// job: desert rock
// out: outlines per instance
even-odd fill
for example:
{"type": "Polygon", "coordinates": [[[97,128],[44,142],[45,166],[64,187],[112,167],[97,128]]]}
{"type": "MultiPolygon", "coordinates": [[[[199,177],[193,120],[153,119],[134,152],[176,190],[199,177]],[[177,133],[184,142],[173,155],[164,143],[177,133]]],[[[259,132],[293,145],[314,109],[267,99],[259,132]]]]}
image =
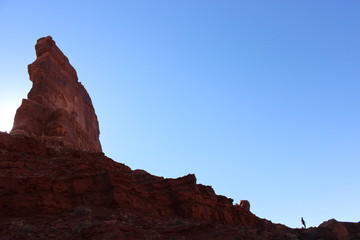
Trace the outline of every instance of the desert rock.
{"type": "Polygon", "coordinates": [[[23,99],[21,106],[17,110],[11,134],[15,136],[22,136],[35,138],[42,141],[45,145],[59,148],[63,147],[94,152],[102,152],[101,145],[99,139],[100,134],[98,121],[89,95],[84,87],[78,80],[77,74],[75,70],[71,65],[68,59],[56,45],[55,41],[50,37],[46,37],[38,40],[35,47],[37,59],[33,63],[28,66],[28,71],[33,84],[27,99],[23,99]]]}
{"type": "Polygon", "coordinates": [[[247,200],[241,200],[240,203],[240,207],[247,211],[250,211],[250,202],[247,200]]]}
{"type": "Polygon", "coordinates": [[[100,147],[98,121],[88,93],[78,81],[76,72],[62,52],[56,46],[51,37],[47,37],[38,40],[36,47],[37,60],[29,66],[29,72],[33,87],[17,112],[11,134],[0,132],[0,239],[34,239],[45,240],[50,239],[95,240],[99,239],[152,240],[173,239],[206,240],[263,239],[299,239],[303,240],[330,239],[338,240],[359,239],[360,233],[360,224],[332,221],[324,223],[317,228],[301,229],[292,229],[280,224],[275,224],[250,212],[250,204],[246,199],[234,205],[232,199],[216,194],[212,187],[197,183],[196,175],[192,174],[173,179],[154,176],[143,170],[133,170],[124,164],[114,161],[103,154],[100,147]]]}

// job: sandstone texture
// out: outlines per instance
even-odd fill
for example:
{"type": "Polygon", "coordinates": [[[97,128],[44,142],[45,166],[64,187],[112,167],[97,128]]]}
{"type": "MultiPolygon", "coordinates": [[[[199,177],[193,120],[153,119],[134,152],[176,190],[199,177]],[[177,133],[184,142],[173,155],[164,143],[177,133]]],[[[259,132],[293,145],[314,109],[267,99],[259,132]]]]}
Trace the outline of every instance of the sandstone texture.
{"type": "Polygon", "coordinates": [[[209,186],[197,184],[196,177],[192,174],[175,179],[168,179],[151,175],[143,170],[133,170],[108,158],[102,153],[93,153],[64,148],[60,150],[47,147],[35,139],[21,138],[0,132],[0,231],[10,239],[171,239],[171,237],[186,237],[183,239],[221,239],[234,239],[234,236],[247,237],[261,235],[266,239],[270,236],[283,236],[283,232],[279,230],[287,227],[273,224],[232,203],[232,199],[215,194],[214,190],[209,186]]]}
{"type": "Polygon", "coordinates": [[[318,228],[294,229],[259,218],[249,211],[248,206],[233,205],[232,200],[224,196],[217,195],[211,187],[197,183],[195,176],[191,174],[180,178],[170,179],[154,176],[143,170],[133,170],[123,164],[114,161],[101,153],[88,152],[65,148],[57,149],[46,146],[36,139],[30,138],[21,138],[0,132],[0,239],[71,239],[112,240],[159,239],[229,240],[244,239],[263,239],[316,240],[320,239],[335,240],[360,239],[360,223],[348,223],[331,220],[322,224],[318,228]]]}
{"type": "Polygon", "coordinates": [[[99,124],[89,95],[84,87],[78,80],[77,74],[75,70],[71,65],[68,59],[56,45],[51,37],[46,37],[38,40],[35,47],[37,59],[27,67],[33,86],[28,94],[28,98],[23,100],[21,105],[17,111],[11,133],[13,135],[36,138],[42,141],[46,145],[54,147],[63,147],[94,152],[102,152],[99,137],[99,124]]]}
{"type": "Polygon", "coordinates": [[[84,88],[77,80],[76,73],[67,59],[57,47],[51,37],[38,39],[36,47],[38,59],[29,66],[30,77],[33,82],[33,87],[17,112],[13,129],[10,134],[0,132],[0,240],[62,239],[85,240],[164,240],[172,239],[209,240],[216,239],[227,240],[264,239],[315,240],[319,239],[334,240],[360,239],[360,223],[349,223],[330,220],[317,228],[301,229],[291,229],[283,225],[259,218],[250,211],[250,203],[246,199],[234,205],[232,199],[216,194],[212,187],[197,183],[195,175],[191,174],[175,179],[154,176],[143,170],[134,170],[105,156],[101,151],[97,118],[89,96],[84,88]]]}

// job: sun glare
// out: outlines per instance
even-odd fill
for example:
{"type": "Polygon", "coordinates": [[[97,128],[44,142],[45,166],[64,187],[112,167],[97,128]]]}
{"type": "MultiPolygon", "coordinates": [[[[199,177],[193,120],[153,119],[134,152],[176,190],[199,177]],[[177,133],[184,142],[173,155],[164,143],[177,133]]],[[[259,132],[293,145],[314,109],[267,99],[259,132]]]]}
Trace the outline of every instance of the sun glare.
{"type": "Polygon", "coordinates": [[[9,132],[11,129],[13,125],[14,117],[17,109],[20,105],[18,101],[14,101],[12,102],[0,103],[0,131],[4,131],[9,132]]]}

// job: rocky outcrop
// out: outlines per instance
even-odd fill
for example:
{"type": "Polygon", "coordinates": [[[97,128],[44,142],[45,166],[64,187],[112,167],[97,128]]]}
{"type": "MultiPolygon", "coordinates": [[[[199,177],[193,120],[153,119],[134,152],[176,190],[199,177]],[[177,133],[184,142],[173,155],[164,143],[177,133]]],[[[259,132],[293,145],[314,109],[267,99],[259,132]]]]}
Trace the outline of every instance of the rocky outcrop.
{"type": "Polygon", "coordinates": [[[347,228],[345,223],[338,222],[338,221],[334,219],[331,219],[327,221],[318,226],[320,227],[318,228],[330,230],[332,234],[336,236],[337,239],[345,240],[349,240],[352,239],[351,233],[350,232],[347,228]]]}
{"type": "Polygon", "coordinates": [[[296,235],[299,239],[312,240],[324,239],[329,240],[341,240],[360,239],[360,223],[344,222],[340,222],[334,219],[326,221],[321,224],[316,228],[312,227],[307,229],[294,229],[293,231],[297,233],[296,235]]]}
{"type": "Polygon", "coordinates": [[[333,220],[324,223],[317,228],[301,229],[291,229],[257,217],[244,206],[232,203],[232,199],[216,194],[211,187],[197,183],[195,175],[189,175],[175,179],[170,179],[154,176],[143,170],[133,170],[125,165],[109,159],[102,153],[93,153],[63,148],[59,149],[50,148],[33,138],[19,138],[0,131],[0,239],[145,239],[223,239],[299,239],[303,240],[330,239],[337,240],[360,239],[360,223],[346,223],[333,220]]]}
{"type": "Polygon", "coordinates": [[[142,170],[132,170],[123,164],[117,163],[100,153],[90,153],[64,149],[60,152],[44,146],[32,139],[25,139],[13,137],[5,133],[0,133],[0,183],[1,195],[0,216],[4,217],[15,216],[30,216],[36,214],[56,214],[72,210],[77,206],[81,205],[90,207],[99,206],[111,208],[124,208],[159,216],[180,216],[185,218],[213,223],[238,224],[245,226],[259,226],[265,223],[251,213],[233,206],[232,199],[217,195],[211,187],[197,184],[195,175],[191,174],[177,179],[168,179],[154,176],[142,170]]]}
{"type": "Polygon", "coordinates": [[[239,206],[245,210],[248,211],[250,211],[250,202],[247,200],[242,200],[241,199],[240,204],[239,206]]]}
{"type": "Polygon", "coordinates": [[[233,206],[232,199],[216,195],[211,187],[197,184],[195,175],[189,175],[176,179],[167,179],[153,176],[142,170],[133,171],[125,165],[116,163],[102,154],[99,139],[98,122],[89,96],[83,86],[78,82],[76,72],[66,57],[55,44],[51,37],[40,38],[36,45],[37,60],[29,66],[29,74],[34,86],[17,111],[13,128],[10,134],[0,133],[0,147],[3,151],[0,157],[0,169],[4,170],[0,176],[1,203],[0,208],[0,217],[31,216],[35,214],[58,214],[69,211],[80,205],[90,207],[124,208],[161,217],[177,216],[210,223],[239,224],[243,226],[261,226],[265,223],[247,210],[233,206]]]}
{"type": "Polygon", "coordinates": [[[56,45],[51,37],[46,37],[38,40],[35,47],[37,59],[28,68],[30,79],[33,83],[32,88],[28,94],[28,98],[23,100],[21,105],[17,110],[11,134],[15,136],[21,136],[35,138],[48,146],[59,148],[65,147],[83,151],[102,152],[99,137],[99,124],[89,95],[84,87],[78,80],[77,74],[67,58],[56,45]]]}
{"type": "Polygon", "coordinates": [[[143,170],[134,170],[105,156],[101,151],[97,119],[89,95],[77,79],[76,73],[67,59],[57,47],[51,37],[39,39],[36,46],[37,60],[29,66],[30,77],[33,82],[33,87],[17,112],[11,134],[0,132],[0,239],[70,239],[74,240],[89,239],[159,240],[164,239],[219,239],[223,240],[246,239],[300,239],[304,240],[317,239],[360,239],[360,223],[342,223],[332,220],[323,224],[318,228],[294,229],[259,218],[250,212],[250,204],[246,199],[233,206],[233,200],[215,193],[212,187],[198,184],[195,175],[191,174],[175,179],[168,179],[151,175],[143,170]]]}
{"type": "MultiPolygon", "coordinates": [[[[71,222],[75,225],[89,220],[86,230],[82,230],[85,237],[80,234],[75,238],[69,239],[113,239],[99,237],[94,229],[106,228],[106,224],[112,224],[112,231],[121,229],[125,225],[127,229],[136,228],[138,232],[143,233],[149,228],[161,235],[168,236],[167,231],[174,231],[181,235],[185,231],[193,232],[197,229],[204,234],[216,226],[226,225],[228,229],[241,235],[252,235],[258,230],[267,233],[276,226],[267,221],[259,218],[250,212],[232,204],[232,199],[215,194],[214,190],[209,186],[197,184],[196,177],[192,174],[176,179],[170,179],[154,176],[142,170],[133,170],[123,164],[114,161],[108,158],[102,153],[94,153],[62,148],[62,150],[47,147],[36,140],[31,138],[20,138],[4,133],[0,133],[0,226],[12,236],[10,226],[17,229],[21,232],[25,224],[18,226],[12,223],[21,219],[33,228],[32,232],[42,236],[36,239],[48,239],[49,236],[41,235],[45,230],[41,227],[53,221],[58,224],[60,221],[71,222]],[[241,226],[238,231],[236,226],[241,226]]],[[[54,230],[58,239],[64,239],[60,225],[54,230]]],[[[128,239],[169,239],[151,235],[146,237],[128,239]]],[[[202,239],[216,239],[211,237],[202,239]]]]}

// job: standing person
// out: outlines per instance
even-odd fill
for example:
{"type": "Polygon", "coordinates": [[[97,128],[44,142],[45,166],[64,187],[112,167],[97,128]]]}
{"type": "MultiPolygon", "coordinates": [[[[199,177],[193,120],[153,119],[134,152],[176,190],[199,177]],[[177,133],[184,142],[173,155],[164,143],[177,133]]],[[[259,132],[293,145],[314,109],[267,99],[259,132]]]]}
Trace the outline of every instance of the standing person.
{"type": "Polygon", "coordinates": [[[306,230],[306,223],[304,219],[303,218],[302,216],[301,219],[302,224],[306,230]]]}

